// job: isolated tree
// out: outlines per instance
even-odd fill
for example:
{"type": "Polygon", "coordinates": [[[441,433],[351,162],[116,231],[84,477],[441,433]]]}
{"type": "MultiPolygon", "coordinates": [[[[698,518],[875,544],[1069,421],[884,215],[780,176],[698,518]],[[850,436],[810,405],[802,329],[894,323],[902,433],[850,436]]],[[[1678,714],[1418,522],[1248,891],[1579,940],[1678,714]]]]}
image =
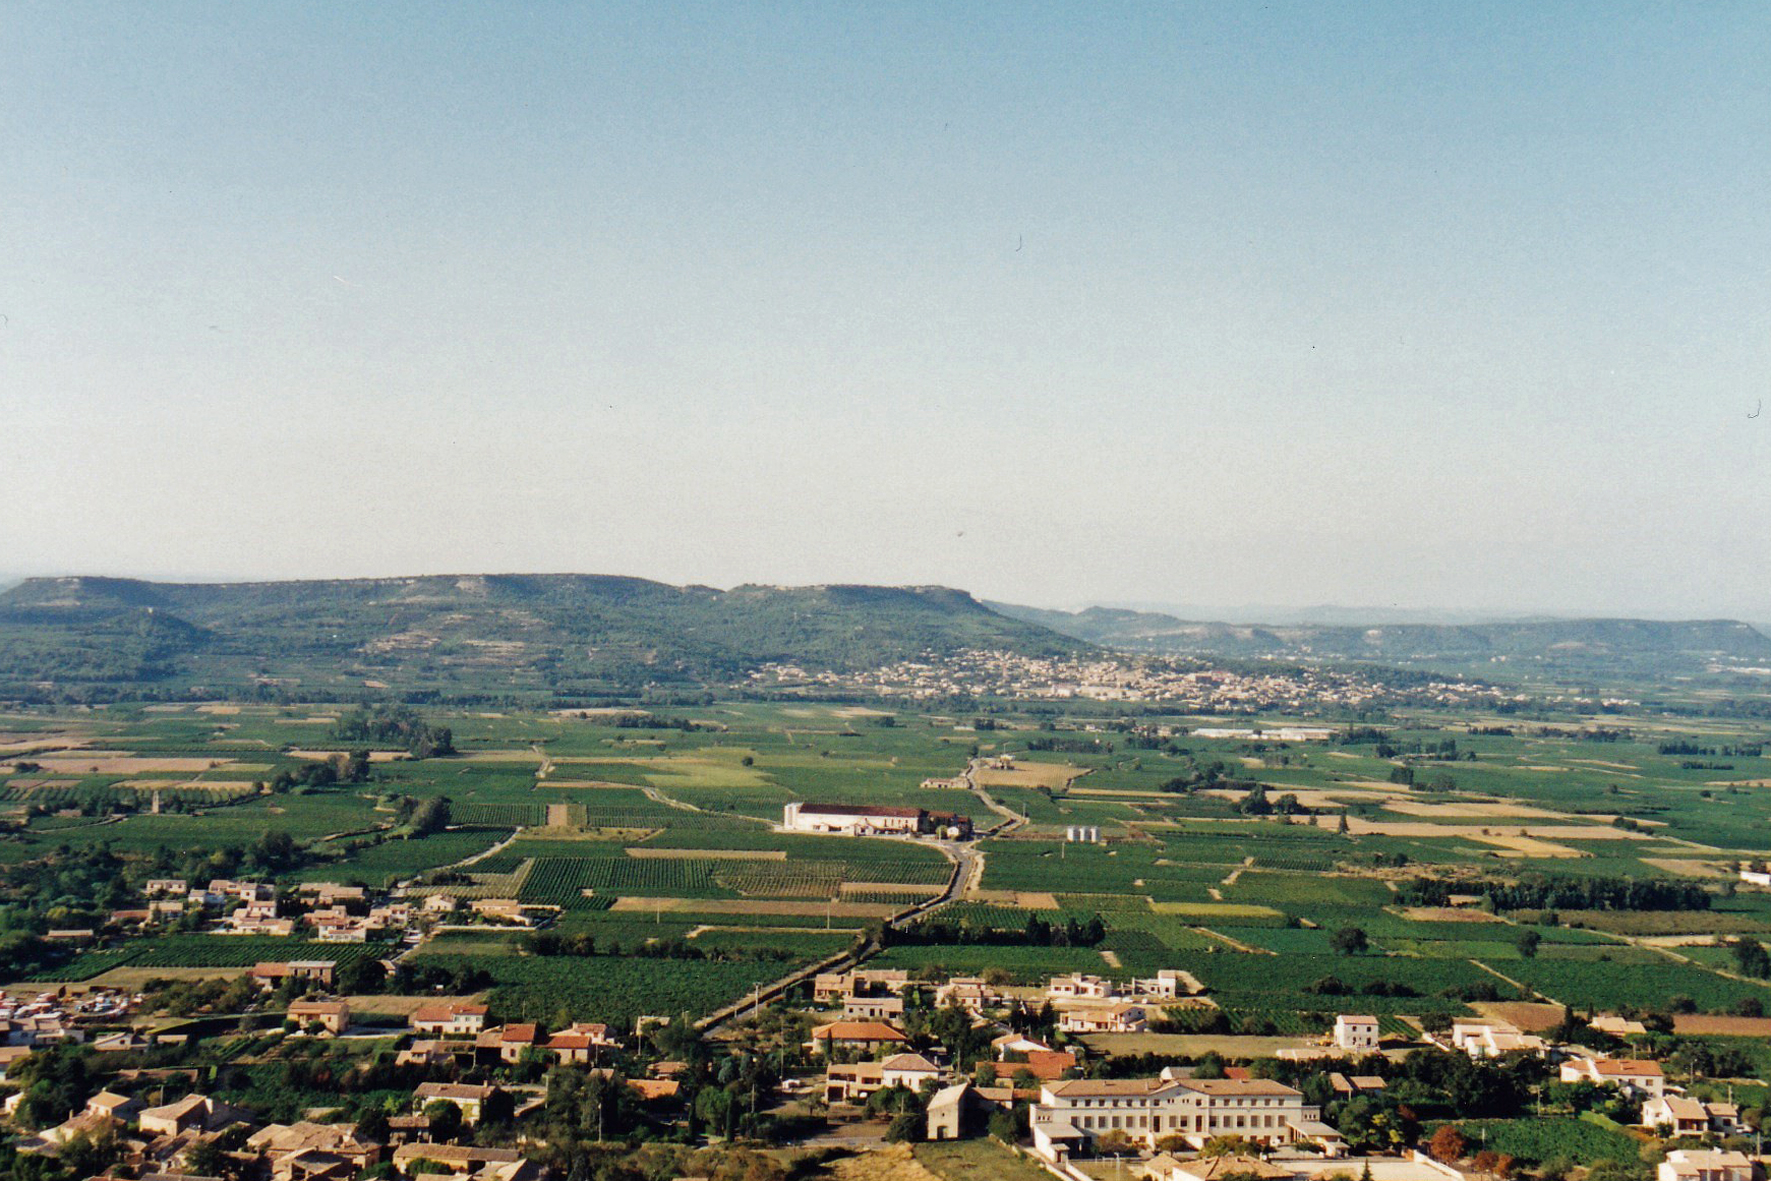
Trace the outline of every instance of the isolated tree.
{"type": "Polygon", "coordinates": [[[1444,1163],[1452,1163],[1462,1158],[1467,1148],[1467,1140],[1457,1128],[1449,1123],[1436,1128],[1428,1143],[1428,1153],[1435,1159],[1444,1163]]]}
{"type": "Polygon", "coordinates": [[[1344,955],[1354,955],[1363,954],[1369,950],[1369,940],[1365,930],[1356,926],[1345,926],[1334,931],[1331,937],[1331,946],[1336,953],[1344,955]]]}
{"type": "Polygon", "coordinates": [[[1535,958],[1543,937],[1536,931],[1527,929],[1518,936],[1516,944],[1521,955],[1526,958],[1535,958]]]}

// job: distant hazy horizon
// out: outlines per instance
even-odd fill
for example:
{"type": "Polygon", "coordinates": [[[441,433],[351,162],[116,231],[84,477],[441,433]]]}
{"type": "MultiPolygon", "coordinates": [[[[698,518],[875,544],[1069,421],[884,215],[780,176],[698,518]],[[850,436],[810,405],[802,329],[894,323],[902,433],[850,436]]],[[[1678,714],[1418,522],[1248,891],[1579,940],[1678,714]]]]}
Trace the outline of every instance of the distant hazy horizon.
{"type": "MultiPolygon", "coordinates": [[[[1372,626],[1414,624],[1460,625],[1554,619],[1636,618],[1671,621],[1686,621],[1719,617],[1685,613],[1625,613],[1582,611],[1509,610],[1483,611],[1407,607],[1395,605],[1295,604],[1195,604],[1145,601],[1101,600],[1019,601],[946,582],[912,584],[890,583],[877,585],[940,585],[971,593],[978,601],[1074,612],[1094,607],[1166,614],[1183,621],[1224,623],[1235,625],[1361,625],[1372,626]]],[[[0,573],[0,593],[31,578],[93,577],[194,584],[278,581],[321,581],[333,576],[389,579],[434,576],[513,575],[608,575],[671,582],[631,571],[577,570],[519,571],[450,570],[354,576],[313,575],[295,579],[185,575],[152,576],[76,570],[14,575],[0,573]]],[[[1771,636],[1771,614],[1762,619],[1743,615],[1726,617],[1745,621],[1771,636]]],[[[671,585],[699,585],[728,590],[741,583],[691,579],[671,585]]],[[[830,585],[835,579],[792,584],[766,580],[751,580],[758,585],[830,585]]]]}
{"type": "Polygon", "coordinates": [[[0,408],[9,436],[0,548],[19,569],[157,577],[288,578],[495,570],[626,572],[674,583],[940,583],[1015,603],[1349,604],[1423,612],[1771,619],[1763,556],[1771,551],[1771,152],[1771,9],[1764,5],[1077,4],[374,6],[26,3],[8,7],[1,47],[0,408]]]}

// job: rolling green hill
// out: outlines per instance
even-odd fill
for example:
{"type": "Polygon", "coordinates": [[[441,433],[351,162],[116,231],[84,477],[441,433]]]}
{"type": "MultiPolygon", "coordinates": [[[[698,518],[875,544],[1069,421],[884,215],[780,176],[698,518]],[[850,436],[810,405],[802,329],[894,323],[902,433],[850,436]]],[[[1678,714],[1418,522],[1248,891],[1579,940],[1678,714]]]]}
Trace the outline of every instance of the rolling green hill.
{"type": "Polygon", "coordinates": [[[573,696],[643,687],[732,683],[764,663],[779,662],[812,671],[865,669],[901,659],[978,647],[1041,655],[1078,651],[1086,643],[992,611],[964,592],[940,587],[677,587],[635,578],[582,575],[478,575],[302,582],[179,584],[103,578],[30,579],[0,595],[0,692],[135,684],[231,686],[277,683],[304,691],[361,689],[366,681],[453,698],[536,692],[573,696]]]}

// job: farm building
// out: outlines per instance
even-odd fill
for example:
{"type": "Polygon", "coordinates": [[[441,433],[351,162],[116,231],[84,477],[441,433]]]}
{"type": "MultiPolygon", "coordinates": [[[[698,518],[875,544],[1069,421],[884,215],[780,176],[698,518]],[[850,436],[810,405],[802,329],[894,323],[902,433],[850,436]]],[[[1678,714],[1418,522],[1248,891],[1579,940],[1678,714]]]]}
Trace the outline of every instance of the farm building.
{"type": "Polygon", "coordinates": [[[783,828],[789,831],[842,835],[915,835],[941,832],[951,835],[970,836],[970,818],[956,813],[932,811],[920,808],[889,806],[828,804],[797,802],[784,806],[783,828]]]}
{"type": "Polygon", "coordinates": [[[1664,1073],[1659,1063],[1647,1060],[1591,1058],[1579,1057],[1563,1062],[1560,1067],[1560,1081],[1567,1083],[1589,1082],[1602,1086],[1615,1086],[1627,1093],[1659,1098],[1665,1089],[1664,1073]]]}
{"type": "Polygon", "coordinates": [[[1379,1043],[1379,1023],[1376,1017],[1368,1015],[1338,1015],[1334,1029],[1334,1045],[1342,1049],[1358,1051],[1375,1050],[1379,1043]]]}

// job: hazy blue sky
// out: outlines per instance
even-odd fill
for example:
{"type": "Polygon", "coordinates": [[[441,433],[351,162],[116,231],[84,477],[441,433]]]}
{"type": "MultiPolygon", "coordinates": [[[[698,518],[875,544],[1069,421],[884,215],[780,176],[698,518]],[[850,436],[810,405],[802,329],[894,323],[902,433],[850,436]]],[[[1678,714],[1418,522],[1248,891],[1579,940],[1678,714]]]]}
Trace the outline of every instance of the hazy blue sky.
{"type": "Polygon", "coordinates": [[[0,417],[6,432],[0,566],[13,571],[283,577],[515,570],[623,572],[682,582],[940,582],[1027,602],[1319,603],[1771,617],[1771,415],[1747,417],[1771,392],[1771,13],[1765,3],[1516,5],[562,4],[30,4],[0,5],[0,417]]]}

